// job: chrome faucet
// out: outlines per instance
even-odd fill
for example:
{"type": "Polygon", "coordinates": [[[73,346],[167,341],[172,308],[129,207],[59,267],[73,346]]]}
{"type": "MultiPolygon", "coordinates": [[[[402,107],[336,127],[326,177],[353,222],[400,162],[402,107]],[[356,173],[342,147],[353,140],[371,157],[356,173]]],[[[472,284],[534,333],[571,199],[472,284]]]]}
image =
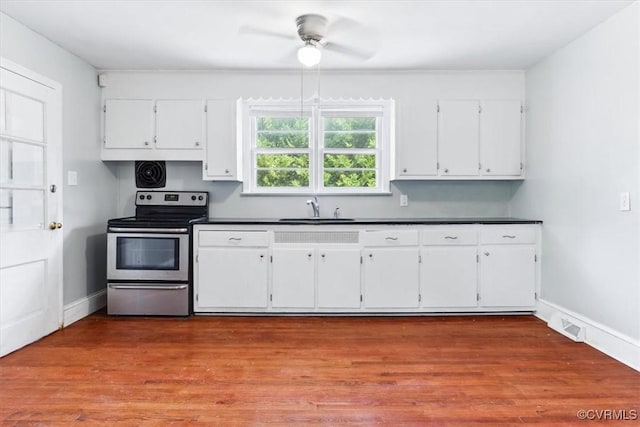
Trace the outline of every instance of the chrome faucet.
{"type": "Polygon", "coordinates": [[[311,205],[313,210],[313,217],[317,218],[320,217],[320,207],[317,196],[313,196],[315,197],[312,199],[307,200],[306,203],[307,205],[311,205]]]}

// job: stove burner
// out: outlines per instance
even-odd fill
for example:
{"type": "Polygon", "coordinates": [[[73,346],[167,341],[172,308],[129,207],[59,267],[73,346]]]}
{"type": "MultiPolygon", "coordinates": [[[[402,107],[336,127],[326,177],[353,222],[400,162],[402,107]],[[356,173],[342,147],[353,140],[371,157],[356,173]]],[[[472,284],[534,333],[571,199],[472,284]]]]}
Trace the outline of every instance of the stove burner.
{"type": "Polygon", "coordinates": [[[166,184],[166,166],[165,161],[135,161],[135,170],[136,188],[163,188],[166,184]]]}

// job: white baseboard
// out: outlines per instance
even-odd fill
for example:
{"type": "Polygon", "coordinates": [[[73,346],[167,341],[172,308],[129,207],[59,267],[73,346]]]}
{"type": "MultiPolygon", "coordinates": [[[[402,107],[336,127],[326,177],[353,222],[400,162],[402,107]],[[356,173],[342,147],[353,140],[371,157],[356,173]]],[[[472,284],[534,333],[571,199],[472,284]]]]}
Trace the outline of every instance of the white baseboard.
{"type": "Polygon", "coordinates": [[[628,366],[640,372],[640,341],[633,339],[597,322],[564,308],[544,300],[538,300],[537,306],[536,317],[548,322],[555,316],[566,316],[570,318],[577,319],[585,328],[584,342],[589,345],[628,366]]]}
{"type": "Polygon", "coordinates": [[[102,290],[70,303],[64,307],[64,312],[63,327],[66,327],[75,322],[97,311],[106,306],[106,290],[102,290]]]}

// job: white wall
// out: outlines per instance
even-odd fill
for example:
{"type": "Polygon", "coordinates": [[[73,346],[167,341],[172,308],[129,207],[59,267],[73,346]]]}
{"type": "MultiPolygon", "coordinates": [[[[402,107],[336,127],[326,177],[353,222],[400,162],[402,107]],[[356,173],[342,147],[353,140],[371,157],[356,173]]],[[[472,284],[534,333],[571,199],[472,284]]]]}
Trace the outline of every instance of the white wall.
{"type": "Polygon", "coordinates": [[[68,170],[77,171],[79,186],[67,186],[65,181],[63,190],[64,272],[64,301],[65,305],[83,298],[106,287],[106,219],[115,216],[116,185],[115,168],[100,161],[100,92],[97,82],[97,71],[90,65],[4,14],[0,13],[0,55],[12,61],[60,83],[63,88],[63,173],[65,178],[68,170]]]}
{"type": "Polygon", "coordinates": [[[514,184],[514,194],[511,206],[513,214],[543,219],[542,299],[575,313],[636,344],[640,338],[640,119],[640,38],[639,29],[640,5],[636,2],[530,69],[526,75],[527,107],[527,180],[520,185],[514,184]],[[619,192],[630,191],[633,211],[619,212],[619,192]]]}
{"type": "MultiPolygon", "coordinates": [[[[320,97],[379,97],[395,99],[398,117],[408,110],[414,111],[424,107],[424,101],[442,98],[455,99],[524,99],[524,72],[379,72],[369,73],[320,71],[320,97]]],[[[339,207],[345,217],[486,217],[508,215],[511,188],[509,182],[398,182],[392,184],[392,196],[322,196],[320,202],[323,215],[330,215],[335,207],[339,207]],[[409,195],[409,207],[399,207],[399,197],[401,193],[409,195]]],[[[275,97],[300,98],[300,72],[240,72],[106,72],[108,85],[103,91],[103,98],[215,98],[223,97],[233,100],[242,97],[275,97]]],[[[218,217],[276,217],[309,215],[309,207],[304,203],[308,196],[240,196],[241,185],[237,183],[222,183],[202,182],[201,162],[171,162],[168,166],[168,190],[194,189],[210,191],[211,199],[211,215],[218,217]]],[[[132,162],[125,162],[118,165],[119,189],[118,214],[133,214],[135,188],[132,162]]],[[[304,98],[309,97],[318,90],[316,71],[304,73],[304,98]]],[[[397,129],[397,134],[408,135],[412,138],[421,138],[421,133],[397,129]]]]}

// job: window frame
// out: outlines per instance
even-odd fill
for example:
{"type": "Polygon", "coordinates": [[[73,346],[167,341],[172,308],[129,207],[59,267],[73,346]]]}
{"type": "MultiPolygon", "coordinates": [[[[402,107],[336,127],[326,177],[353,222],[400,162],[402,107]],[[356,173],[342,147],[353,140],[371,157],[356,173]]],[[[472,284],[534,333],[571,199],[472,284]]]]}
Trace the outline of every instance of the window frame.
{"type": "MultiPolygon", "coordinates": [[[[243,195],[289,195],[334,194],[364,195],[389,194],[391,157],[390,148],[393,144],[395,103],[392,99],[366,100],[341,99],[335,100],[309,100],[302,103],[298,100],[248,99],[238,99],[238,138],[239,152],[243,159],[243,168],[246,172],[243,180],[243,195]],[[309,117],[309,145],[307,150],[309,157],[309,187],[258,187],[257,182],[257,154],[280,154],[257,146],[257,118],[266,115],[277,117],[299,117],[303,115],[309,117]],[[324,157],[325,153],[358,154],[376,154],[376,187],[324,187],[324,157]],[[348,149],[328,148],[324,146],[324,117],[376,117],[376,148],[348,149]]],[[[300,154],[303,149],[277,150],[283,154],[300,154]]]]}

